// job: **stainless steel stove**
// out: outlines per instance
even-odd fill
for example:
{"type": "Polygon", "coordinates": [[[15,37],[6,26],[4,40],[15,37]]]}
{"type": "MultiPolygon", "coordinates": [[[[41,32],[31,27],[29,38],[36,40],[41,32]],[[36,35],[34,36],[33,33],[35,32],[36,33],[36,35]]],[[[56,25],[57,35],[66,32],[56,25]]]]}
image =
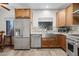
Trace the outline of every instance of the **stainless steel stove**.
{"type": "Polygon", "coordinates": [[[67,38],[67,54],[70,56],[79,56],[79,35],[75,34],[76,35],[68,35],[67,38]]]}

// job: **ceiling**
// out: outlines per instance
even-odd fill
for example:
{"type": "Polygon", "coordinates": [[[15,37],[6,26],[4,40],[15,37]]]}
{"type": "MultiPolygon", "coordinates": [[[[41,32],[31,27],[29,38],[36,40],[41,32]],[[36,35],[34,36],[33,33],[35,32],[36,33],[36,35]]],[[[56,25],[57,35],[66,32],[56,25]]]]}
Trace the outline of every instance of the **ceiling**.
{"type": "Polygon", "coordinates": [[[69,5],[71,4],[68,3],[9,3],[9,7],[12,8],[25,8],[38,9],[52,9],[57,10],[65,8],[69,5]]]}

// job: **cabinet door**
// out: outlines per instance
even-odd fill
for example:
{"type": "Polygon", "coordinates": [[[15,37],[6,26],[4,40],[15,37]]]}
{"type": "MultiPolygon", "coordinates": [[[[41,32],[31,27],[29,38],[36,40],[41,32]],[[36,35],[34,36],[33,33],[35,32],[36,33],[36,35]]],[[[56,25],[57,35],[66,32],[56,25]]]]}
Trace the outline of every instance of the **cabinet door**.
{"type": "Polygon", "coordinates": [[[60,21],[61,25],[61,26],[65,26],[66,22],[66,10],[64,8],[61,12],[61,17],[60,15],[61,19],[60,21]]]}
{"type": "Polygon", "coordinates": [[[50,37],[52,38],[43,38],[42,41],[42,46],[43,48],[47,48],[56,47],[56,38],[54,37],[50,37]]]}
{"type": "Polygon", "coordinates": [[[59,12],[57,12],[56,15],[56,27],[59,27],[59,12]]]}
{"type": "Polygon", "coordinates": [[[73,11],[75,11],[79,9],[79,3],[73,3],[73,11]]]}
{"type": "Polygon", "coordinates": [[[31,10],[29,9],[15,9],[15,18],[18,19],[30,19],[31,17],[31,10]]]}
{"type": "Polygon", "coordinates": [[[25,9],[24,12],[25,17],[29,17],[30,15],[30,9],[25,9]]]}
{"type": "Polygon", "coordinates": [[[64,26],[65,26],[66,22],[66,10],[64,9],[60,11],[57,13],[57,27],[64,26]]]}
{"type": "Polygon", "coordinates": [[[54,37],[50,38],[49,38],[47,42],[48,42],[48,47],[52,48],[50,47],[56,47],[56,38],[54,37]]]}
{"type": "Polygon", "coordinates": [[[73,5],[71,5],[67,8],[66,9],[66,14],[67,12],[66,17],[66,25],[69,26],[73,25],[73,5]]]}
{"type": "Polygon", "coordinates": [[[65,36],[61,36],[61,46],[66,52],[66,37],[65,36]]]}
{"type": "Polygon", "coordinates": [[[66,52],[66,37],[63,35],[59,35],[57,36],[58,40],[59,47],[63,48],[66,52]]]}
{"type": "Polygon", "coordinates": [[[19,18],[22,17],[23,11],[22,9],[15,9],[15,18],[19,18]]]}
{"type": "Polygon", "coordinates": [[[60,36],[58,35],[56,35],[56,47],[60,47],[61,39],[60,41],[60,36]]]}
{"type": "Polygon", "coordinates": [[[47,48],[48,47],[48,43],[46,38],[42,38],[41,44],[42,48],[47,48]]]}

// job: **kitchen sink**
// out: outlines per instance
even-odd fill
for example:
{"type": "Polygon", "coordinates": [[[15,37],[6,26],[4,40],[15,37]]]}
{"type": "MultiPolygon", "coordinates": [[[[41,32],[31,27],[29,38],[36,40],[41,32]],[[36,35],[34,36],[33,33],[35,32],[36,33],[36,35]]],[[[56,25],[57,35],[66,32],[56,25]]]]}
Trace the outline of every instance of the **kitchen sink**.
{"type": "Polygon", "coordinates": [[[42,37],[45,38],[55,37],[56,35],[57,34],[48,33],[46,34],[42,34],[42,37]]]}

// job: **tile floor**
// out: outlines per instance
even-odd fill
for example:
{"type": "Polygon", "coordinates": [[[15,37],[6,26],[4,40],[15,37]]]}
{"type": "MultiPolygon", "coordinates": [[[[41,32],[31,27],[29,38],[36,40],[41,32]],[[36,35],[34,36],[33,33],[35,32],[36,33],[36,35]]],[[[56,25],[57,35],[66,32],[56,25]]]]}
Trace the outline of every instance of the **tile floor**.
{"type": "Polygon", "coordinates": [[[36,49],[24,50],[15,50],[11,48],[5,48],[3,52],[0,52],[0,56],[67,56],[66,51],[65,53],[62,49],[58,48],[46,49],[36,49]]]}

